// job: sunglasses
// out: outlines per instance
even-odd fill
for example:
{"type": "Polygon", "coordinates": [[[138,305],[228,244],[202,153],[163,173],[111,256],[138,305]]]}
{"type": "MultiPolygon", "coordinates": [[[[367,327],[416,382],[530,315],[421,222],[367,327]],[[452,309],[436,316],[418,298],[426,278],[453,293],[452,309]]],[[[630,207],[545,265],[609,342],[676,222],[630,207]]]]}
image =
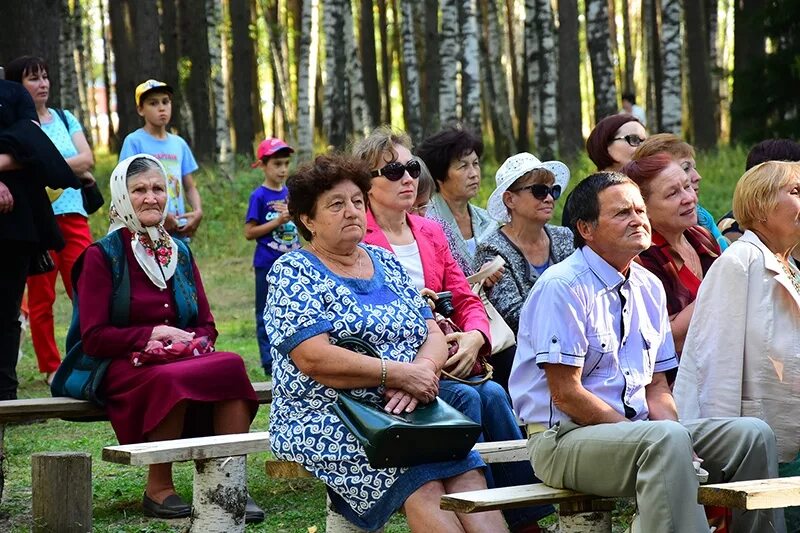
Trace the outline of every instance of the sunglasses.
{"type": "Polygon", "coordinates": [[[555,202],[561,195],[562,190],[560,185],[555,185],[551,187],[543,184],[533,184],[510,192],[518,192],[527,190],[538,200],[542,201],[546,199],[549,194],[555,202]]]}
{"type": "Polygon", "coordinates": [[[405,172],[408,172],[409,176],[414,179],[420,178],[421,168],[419,161],[413,159],[408,162],[405,165],[397,161],[389,163],[382,168],[372,171],[371,174],[374,177],[382,176],[391,181],[398,181],[404,176],[405,172]]]}
{"type": "Polygon", "coordinates": [[[632,147],[638,147],[645,139],[635,134],[631,134],[621,137],[612,138],[612,142],[619,140],[623,140],[632,147]]]}

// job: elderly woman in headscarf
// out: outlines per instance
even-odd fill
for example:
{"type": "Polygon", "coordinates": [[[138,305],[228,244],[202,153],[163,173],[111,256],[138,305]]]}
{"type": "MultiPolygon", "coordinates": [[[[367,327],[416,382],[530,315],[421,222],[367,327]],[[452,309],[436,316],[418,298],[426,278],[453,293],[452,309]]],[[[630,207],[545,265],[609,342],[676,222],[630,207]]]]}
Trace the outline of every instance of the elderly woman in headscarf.
{"type": "MultiPolygon", "coordinates": [[[[213,351],[217,333],[198,270],[186,245],[170,237],[163,227],[167,200],[166,173],[160,162],[152,156],[141,154],[122,160],[111,176],[112,220],[108,235],[88,247],[76,263],[73,273],[76,291],[80,298],[78,313],[83,350],[87,355],[111,360],[99,391],[106,404],[107,415],[121,444],[165,440],[204,435],[246,433],[259,405],[240,355],[213,351]]],[[[143,503],[145,514],[161,518],[179,518],[190,515],[190,506],[175,493],[170,463],[150,465],[143,503]]],[[[264,520],[262,512],[248,496],[247,521],[264,520]]]]}

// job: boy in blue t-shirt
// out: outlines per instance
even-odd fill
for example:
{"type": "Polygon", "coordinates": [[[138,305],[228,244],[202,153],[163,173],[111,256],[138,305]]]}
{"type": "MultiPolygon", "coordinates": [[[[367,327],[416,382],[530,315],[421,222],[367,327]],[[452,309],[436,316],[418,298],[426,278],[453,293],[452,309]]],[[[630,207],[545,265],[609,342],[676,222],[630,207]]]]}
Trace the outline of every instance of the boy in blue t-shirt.
{"type": "Polygon", "coordinates": [[[120,154],[120,160],[141,153],[152,155],[162,163],[167,172],[168,212],[164,227],[171,234],[187,241],[195,234],[203,215],[201,200],[192,174],[199,168],[187,143],[180,136],[167,132],[167,126],[171,118],[173,89],[165,83],[150,79],[137,86],[135,93],[137,112],[144,119],[145,125],[125,137],[120,154]],[[187,201],[193,210],[187,211],[186,207],[187,201]]]}
{"type": "Polygon", "coordinates": [[[272,366],[272,357],[263,318],[267,293],[267,275],[274,262],[283,254],[300,248],[297,228],[289,215],[286,201],[288,193],[285,183],[288,173],[290,154],[295,151],[282,140],[275,138],[268,138],[260,143],[257,152],[257,160],[251,167],[261,169],[264,175],[264,183],[252,192],[250,197],[244,232],[246,238],[257,242],[253,262],[256,288],[255,307],[256,330],[262,364],[266,374],[271,376],[272,366]]]}

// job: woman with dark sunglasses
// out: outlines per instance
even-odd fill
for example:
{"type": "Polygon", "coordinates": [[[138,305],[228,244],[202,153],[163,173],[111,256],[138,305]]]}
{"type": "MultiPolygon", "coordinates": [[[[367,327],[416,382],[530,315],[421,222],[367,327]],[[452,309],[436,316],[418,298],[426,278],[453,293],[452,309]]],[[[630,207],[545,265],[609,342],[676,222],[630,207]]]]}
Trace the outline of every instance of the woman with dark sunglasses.
{"type": "MultiPolygon", "coordinates": [[[[595,163],[598,171],[618,171],[631,160],[636,149],[647,137],[645,128],[634,115],[624,113],[607,116],[599,121],[591,132],[586,142],[586,149],[590,159],[595,163]]],[[[565,200],[565,208],[562,212],[561,224],[575,231],[571,224],[569,211],[566,207],[569,202],[565,200]]]]}
{"type": "MultiPolygon", "coordinates": [[[[408,213],[416,201],[419,169],[409,149],[411,144],[409,136],[381,126],[353,148],[354,155],[371,165],[373,177],[370,190],[365,243],[382,247],[393,252],[418,290],[427,294],[448,291],[452,293],[452,302],[455,312],[451,318],[461,331],[446,336],[447,342],[458,342],[458,349],[445,363],[444,367],[452,376],[472,383],[440,378],[438,396],[484,427],[481,440],[494,441],[523,439],[509,399],[503,387],[491,380],[481,383],[482,376],[472,376],[472,370],[479,354],[489,356],[492,349],[488,319],[481,299],[472,292],[464,274],[454,259],[442,228],[438,222],[408,213]],[[403,166],[405,170],[399,180],[388,174],[403,166]]],[[[520,462],[493,465],[487,472],[487,482],[492,486],[512,486],[534,482],[535,478],[529,462],[520,462]]],[[[538,531],[537,521],[552,512],[552,506],[507,510],[504,515],[512,531],[538,531]]]]}
{"type": "MultiPolygon", "coordinates": [[[[570,177],[569,169],[559,161],[542,162],[530,153],[521,153],[508,158],[496,173],[496,187],[489,199],[487,206],[489,214],[499,223],[504,225],[489,236],[477,249],[475,260],[478,265],[500,256],[505,260],[505,272],[493,287],[485,289],[488,298],[516,335],[518,328],[520,310],[528,294],[539,277],[548,267],[563,260],[574,251],[573,234],[569,229],[548,224],[553,215],[554,205],[566,188],[570,177]]],[[[514,357],[510,357],[506,365],[495,364],[494,379],[507,388],[508,374],[514,357]]]]}

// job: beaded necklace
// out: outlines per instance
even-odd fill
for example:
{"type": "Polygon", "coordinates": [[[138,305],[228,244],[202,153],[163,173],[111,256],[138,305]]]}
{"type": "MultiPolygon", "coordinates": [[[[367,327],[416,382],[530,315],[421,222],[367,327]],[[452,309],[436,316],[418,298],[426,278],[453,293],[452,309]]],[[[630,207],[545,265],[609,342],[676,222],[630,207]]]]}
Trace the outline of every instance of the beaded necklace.
{"type": "Polygon", "coordinates": [[[800,272],[798,272],[796,268],[785,262],[782,259],[778,254],[774,254],[780,263],[783,270],[792,282],[794,288],[797,293],[800,294],[800,272]]]}

